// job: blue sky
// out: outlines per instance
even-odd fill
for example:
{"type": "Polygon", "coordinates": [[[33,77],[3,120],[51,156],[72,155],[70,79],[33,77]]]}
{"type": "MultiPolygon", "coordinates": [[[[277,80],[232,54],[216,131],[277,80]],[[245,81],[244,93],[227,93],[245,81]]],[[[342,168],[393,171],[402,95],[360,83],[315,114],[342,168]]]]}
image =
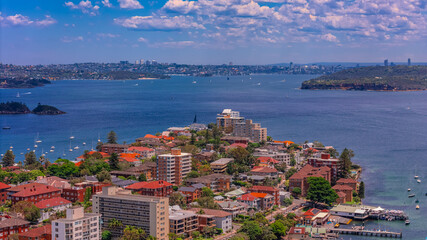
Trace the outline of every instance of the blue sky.
{"type": "Polygon", "coordinates": [[[404,62],[409,57],[414,62],[427,62],[427,0],[347,0],[343,1],[321,0],[205,0],[193,1],[171,0],[27,0],[0,0],[0,55],[2,63],[27,64],[69,63],[80,62],[116,62],[120,60],[154,59],[160,62],[215,64],[227,63],[231,61],[236,64],[266,64],[292,61],[298,63],[321,62],[381,62],[386,58],[395,62],[404,62]]]}

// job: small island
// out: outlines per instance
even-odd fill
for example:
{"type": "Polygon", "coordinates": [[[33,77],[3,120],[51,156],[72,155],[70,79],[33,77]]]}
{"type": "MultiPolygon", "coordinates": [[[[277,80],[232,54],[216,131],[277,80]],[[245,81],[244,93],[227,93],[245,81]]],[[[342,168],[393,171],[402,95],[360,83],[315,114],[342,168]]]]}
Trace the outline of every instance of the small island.
{"type": "Polygon", "coordinates": [[[25,78],[1,78],[0,81],[0,88],[31,88],[40,87],[51,83],[51,82],[45,79],[25,78]]]}
{"type": "Polygon", "coordinates": [[[26,104],[18,102],[7,102],[3,103],[0,103],[0,115],[5,114],[29,114],[31,113],[39,115],[55,115],[64,114],[66,113],[60,110],[55,107],[47,105],[41,105],[39,102],[38,106],[31,111],[30,110],[26,105],[26,104]]]}
{"type": "Polygon", "coordinates": [[[375,66],[347,69],[328,75],[324,75],[311,80],[305,81],[302,84],[301,89],[324,90],[351,90],[374,91],[419,91],[427,89],[427,66],[407,66],[400,65],[396,66],[375,66]]]}

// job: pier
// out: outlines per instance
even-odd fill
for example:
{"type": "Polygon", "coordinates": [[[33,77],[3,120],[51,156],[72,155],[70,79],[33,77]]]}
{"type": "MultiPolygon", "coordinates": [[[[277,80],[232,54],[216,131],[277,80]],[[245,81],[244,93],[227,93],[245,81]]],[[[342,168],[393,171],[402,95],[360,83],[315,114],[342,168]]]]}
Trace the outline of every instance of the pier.
{"type": "Polygon", "coordinates": [[[400,232],[381,231],[375,230],[377,231],[371,230],[353,229],[335,228],[333,229],[328,229],[331,233],[335,233],[353,235],[367,236],[378,237],[397,238],[402,238],[402,233],[400,232]]]}

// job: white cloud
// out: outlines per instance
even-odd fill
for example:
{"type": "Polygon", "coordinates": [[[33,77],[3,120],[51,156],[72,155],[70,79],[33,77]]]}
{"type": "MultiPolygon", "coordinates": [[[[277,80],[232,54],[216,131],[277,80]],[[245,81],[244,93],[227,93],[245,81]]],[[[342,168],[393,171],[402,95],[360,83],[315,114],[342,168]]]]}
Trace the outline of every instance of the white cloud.
{"type": "Polygon", "coordinates": [[[116,38],[121,36],[117,34],[107,33],[98,33],[97,36],[101,38],[116,38]]]}
{"type": "Polygon", "coordinates": [[[148,42],[148,40],[142,37],[139,37],[137,41],[140,42],[148,42]]]}
{"type": "Polygon", "coordinates": [[[77,10],[81,10],[83,13],[88,14],[93,16],[98,14],[99,6],[97,5],[93,6],[91,1],[89,0],[83,0],[76,4],[70,1],[69,2],[65,2],[65,6],[69,7],[70,9],[77,10]]]}
{"type": "Polygon", "coordinates": [[[25,15],[18,14],[7,16],[2,16],[2,14],[0,11],[0,25],[3,26],[38,26],[43,27],[51,25],[57,23],[57,21],[47,14],[44,19],[39,20],[39,19],[32,20],[27,16],[23,16],[25,15]]]}
{"type": "Polygon", "coordinates": [[[163,42],[155,43],[149,46],[154,47],[159,47],[176,48],[180,48],[194,46],[197,44],[193,41],[170,41],[168,42],[163,42]]]}
{"type": "Polygon", "coordinates": [[[109,8],[113,6],[112,5],[109,1],[110,0],[103,0],[102,3],[104,6],[109,8]]]}
{"type": "Polygon", "coordinates": [[[118,0],[120,7],[120,8],[129,9],[140,9],[144,8],[140,3],[138,0],[118,0]]]}
{"type": "Polygon", "coordinates": [[[336,36],[333,35],[329,33],[323,35],[322,34],[321,39],[324,40],[331,42],[339,42],[336,36]]]}
{"type": "Polygon", "coordinates": [[[172,17],[160,16],[135,16],[128,18],[122,18],[114,19],[115,23],[124,27],[132,29],[146,30],[165,31],[173,31],[177,30],[193,28],[200,29],[204,29],[204,26],[193,21],[193,18],[188,16],[176,16],[172,17]]]}
{"type": "Polygon", "coordinates": [[[85,39],[81,36],[73,37],[65,36],[61,38],[61,41],[65,43],[69,43],[77,41],[82,41],[85,39]]]}

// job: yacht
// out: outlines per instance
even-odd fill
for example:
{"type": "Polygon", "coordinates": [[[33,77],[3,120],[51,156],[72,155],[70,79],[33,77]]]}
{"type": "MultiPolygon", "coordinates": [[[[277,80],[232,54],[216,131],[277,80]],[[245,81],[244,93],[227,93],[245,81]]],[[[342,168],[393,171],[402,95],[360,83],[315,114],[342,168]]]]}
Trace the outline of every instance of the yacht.
{"type": "Polygon", "coordinates": [[[30,151],[30,148],[27,148],[27,151],[30,151]]]}
{"type": "Polygon", "coordinates": [[[420,181],[418,178],[417,183],[421,183],[421,179],[420,181]]]}
{"type": "Polygon", "coordinates": [[[74,139],[75,137],[74,136],[70,136],[70,139],[74,139]]]}
{"type": "Polygon", "coordinates": [[[83,144],[84,147],[86,144],[86,142],[81,143],[83,144]]]}
{"type": "Polygon", "coordinates": [[[405,221],[405,225],[409,225],[410,224],[410,220],[408,219],[405,221]]]}
{"type": "Polygon", "coordinates": [[[409,189],[406,191],[410,192],[411,190],[411,188],[407,188],[409,189]]]}
{"type": "Polygon", "coordinates": [[[420,206],[418,205],[416,205],[416,210],[419,210],[420,206]]]}
{"type": "Polygon", "coordinates": [[[51,148],[50,152],[54,152],[53,148],[52,150],[51,148]]]}
{"type": "Polygon", "coordinates": [[[408,195],[408,199],[409,198],[415,197],[415,194],[412,194],[408,195]]]}
{"type": "Polygon", "coordinates": [[[39,146],[36,144],[35,143],[34,148],[37,148],[39,146]]]}
{"type": "Polygon", "coordinates": [[[261,86],[261,83],[256,84],[259,86],[261,86]]]}
{"type": "Polygon", "coordinates": [[[77,146],[73,148],[76,150],[78,150],[80,148],[77,146]]]}
{"type": "Polygon", "coordinates": [[[420,177],[417,175],[415,175],[414,178],[417,179],[420,177]]]}
{"type": "Polygon", "coordinates": [[[191,83],[195,84],[198,82],[194,81],[191,83]]]}

